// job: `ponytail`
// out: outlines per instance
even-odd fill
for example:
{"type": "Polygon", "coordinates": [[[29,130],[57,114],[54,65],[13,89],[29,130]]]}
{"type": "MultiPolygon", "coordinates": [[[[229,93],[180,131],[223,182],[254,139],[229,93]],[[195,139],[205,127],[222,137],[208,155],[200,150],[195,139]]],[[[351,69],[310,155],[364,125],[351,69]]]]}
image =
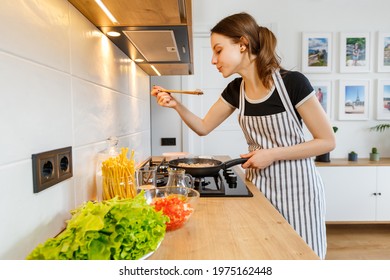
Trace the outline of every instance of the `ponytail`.
{"type": "Polygon", "coordinates": [[[258,72],[258,76],[266,87],[270,87],[272,80],[272,74],[276,69],[280,68],[280,57],[276,54],[276,50],[277,40],[275,36],[268,28],[259,26],[258,28],[259,46],[259,52],[253,54],[257,54],[256,61],[256,67],[258,72]]]}

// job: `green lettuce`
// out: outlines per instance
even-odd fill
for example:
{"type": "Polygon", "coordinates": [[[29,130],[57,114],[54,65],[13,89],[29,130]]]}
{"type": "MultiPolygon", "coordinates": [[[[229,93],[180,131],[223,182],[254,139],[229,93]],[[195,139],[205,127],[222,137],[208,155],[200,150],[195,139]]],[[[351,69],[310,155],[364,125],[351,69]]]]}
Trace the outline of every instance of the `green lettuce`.
{"type": "Polygon", "coordinates": [[[66,229],[54,238],[50,238],[43,243],[38,245],[26,258],[30,260],[87,260],[136,260],[155,250],[164,237],[166,232],[166,223],[168,218],[160,212],[155,211],[153,207],[147,204],[146,200],[142,192],[132,199],[119,199],[115,198],[101,202],[87,202],[78,208],[72,211],[72,217],[67,223],[66,229]]]}

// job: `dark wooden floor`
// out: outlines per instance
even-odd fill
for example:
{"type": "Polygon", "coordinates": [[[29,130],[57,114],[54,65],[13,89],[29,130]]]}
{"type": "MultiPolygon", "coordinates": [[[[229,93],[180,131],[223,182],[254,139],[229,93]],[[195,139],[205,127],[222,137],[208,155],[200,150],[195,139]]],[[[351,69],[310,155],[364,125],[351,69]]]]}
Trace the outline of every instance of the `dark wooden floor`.
{"type": "Polygon", "coordinates": [[[327,238],[328,246],[326,260],[390,260],[390,224],[367,224],[365,225],[327,225],[327,238]]]}

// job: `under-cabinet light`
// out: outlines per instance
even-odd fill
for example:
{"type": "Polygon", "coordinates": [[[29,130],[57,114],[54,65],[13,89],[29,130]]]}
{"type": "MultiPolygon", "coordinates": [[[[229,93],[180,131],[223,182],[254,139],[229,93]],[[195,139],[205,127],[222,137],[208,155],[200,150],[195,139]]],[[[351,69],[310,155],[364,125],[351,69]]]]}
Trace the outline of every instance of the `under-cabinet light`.
{"type": "Polygon", "coordinates": [[[111,13],[101,0],[95,0],[95,1],[103,11],[109,18],[114,24],[119,24],[119,23],[116,19],[111,13]]]}
{"type": "Polygon", "coordinates": [[[154,65],[151,65],[151,67],[155,72],[158,76],[161,76],[160,72],[156,69],[154,65]]]}
{"type": "Polygon", "coordinates": [[[115,31],[110,31],[106,33],[108,36],[113,37],[118,37],[122,35],[118,32],[116,31],[115,31]]]}

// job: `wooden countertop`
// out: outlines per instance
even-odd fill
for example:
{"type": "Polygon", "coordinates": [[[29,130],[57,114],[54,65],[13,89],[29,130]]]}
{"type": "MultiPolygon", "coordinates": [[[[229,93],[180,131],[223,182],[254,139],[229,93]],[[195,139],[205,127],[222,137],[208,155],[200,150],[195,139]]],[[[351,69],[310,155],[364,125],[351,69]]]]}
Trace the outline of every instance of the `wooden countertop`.
{"type": "MultiPolygon", "coordinates": [[[[175,231],[167,232],[165,238],[158,249],[149,259],[184,260],[246,260],[256,260],[261,259],[268,260],[319,259],[318,257],[256,187],[247,181],[248,187],[254,195],[253,197],[239,197],[229,198],[201,197],[194,214],[184,227],[175,231]]],[[[243,173],[238,166],[234,168],[243,179],[243,173]]],[[[231,158],[222,156],[215,159],[226,161],[231,158]]]]}
{"type": "Polygon", "coordinates": [[[382,158],[378,161],[371,161],[367,158],[360,158],[359,157],[357,161],[349,161],[345,158],[346,159],[330,159],[330,162],[316,162],[316,166],[320,167],[324,167],[345,166],[390,166],[390,158],[382,158]]]}

